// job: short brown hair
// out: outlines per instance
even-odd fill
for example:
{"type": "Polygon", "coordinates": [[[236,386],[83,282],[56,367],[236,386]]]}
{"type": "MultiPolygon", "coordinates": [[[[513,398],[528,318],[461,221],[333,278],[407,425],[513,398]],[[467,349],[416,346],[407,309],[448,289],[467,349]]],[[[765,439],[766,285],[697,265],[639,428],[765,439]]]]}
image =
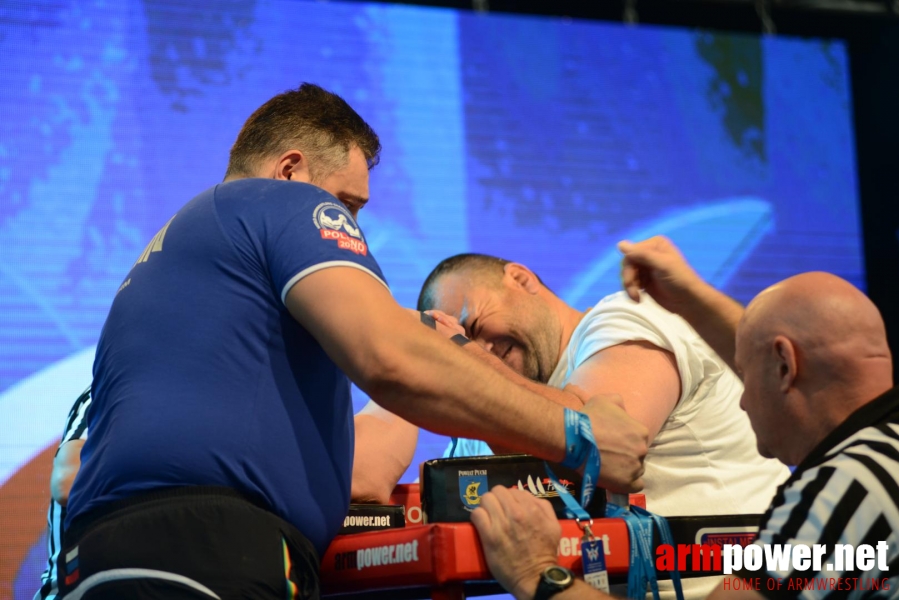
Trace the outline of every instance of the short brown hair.
{"type": "Polygon", "coordinates": [[[272,98],[255,111],[245,123],[231,149],[226,177],[252,177],[261,160],[277,156],[295,147],[309,155],[312,178],[326,176],[347,163],[347,153],[352,145],[358,146],[363,153],[370,169],[378,163],[381,146],[377,134],[341,97],[311,83],[303,83],[298,89],[287,91],[272,98]]]}

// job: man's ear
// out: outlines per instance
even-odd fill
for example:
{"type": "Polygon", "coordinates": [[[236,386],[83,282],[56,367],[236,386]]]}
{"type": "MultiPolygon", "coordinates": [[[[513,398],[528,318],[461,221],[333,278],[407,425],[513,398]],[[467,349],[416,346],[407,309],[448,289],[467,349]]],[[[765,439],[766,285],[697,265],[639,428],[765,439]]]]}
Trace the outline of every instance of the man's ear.
{"type": "Polygon", "coordinates": [[[300,150],[292,149],[282,154],[278,159],[275,165],[274,179],[296,181],[310,184],[311,180],[307,158],[300,150]]]}
{"type": "Polygon", "coordinates": [[[775,337],[773,345],[780,391],[785,393],[795,386],[795,381],[798,375],[798,363],[796,349],[791,341],[784,336],[780,335],[775,337]]]}
{"type": "Polygon", "coordinates": [[[525,266],[518,263],[507,263],[504,267],[504,277],[513,287],[517,287],[531,294],[537,294],[541,285],[536,275],[525,266]]]}

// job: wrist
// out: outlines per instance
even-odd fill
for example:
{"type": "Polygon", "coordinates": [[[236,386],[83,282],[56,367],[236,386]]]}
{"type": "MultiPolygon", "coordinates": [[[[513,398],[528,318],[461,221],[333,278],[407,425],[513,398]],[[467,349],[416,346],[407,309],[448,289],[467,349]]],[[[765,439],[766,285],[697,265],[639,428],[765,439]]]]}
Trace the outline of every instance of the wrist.
{"type": "Polygon", "coordinates": [[[538,586],[546,569],[557,565],[555,561],[548,561],[540,564],[535,565],[524,574],[509,591],[514,596],[516,600],[534,600],[538,586]]]}

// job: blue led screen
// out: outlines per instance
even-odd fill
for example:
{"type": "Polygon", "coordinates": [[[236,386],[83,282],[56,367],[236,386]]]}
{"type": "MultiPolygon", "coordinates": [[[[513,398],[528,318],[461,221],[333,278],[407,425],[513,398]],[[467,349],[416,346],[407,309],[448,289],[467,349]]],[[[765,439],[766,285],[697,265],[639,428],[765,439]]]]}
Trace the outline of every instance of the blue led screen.
{"type": "MultiPolygon", "coordinates": [[[[399,303],[413,307],[423,278],[441,258],[463,251],[484,252],[525,263],[565,300],[582,309],[618,289],[616,241],[662,233],[675,240],[706,278],[743,302],[782,277],[808,270],[828,270],[864,286],[846,46],[830,40],[770,38],[384,5],[235,0],[215,2],[42,0],[0,3],[0,413],[8,423],[0,440],[0,489],[58,438],[68,408],[90,379],[92,352],[114,293],[148,241],[184,202],[223,178],[229,148],[245,118],[270,96],[309,80],[340,94],[381,134],[382,162],[372,173],[372,199],[358,219],[399,303]]],[[[31,598],[45,549],[35,537],[13,581],[13,598],[31,598]]],[[[441,455],[447,439],[424,433],[407,482],[415,478],[418,461],[441,455]]]]}

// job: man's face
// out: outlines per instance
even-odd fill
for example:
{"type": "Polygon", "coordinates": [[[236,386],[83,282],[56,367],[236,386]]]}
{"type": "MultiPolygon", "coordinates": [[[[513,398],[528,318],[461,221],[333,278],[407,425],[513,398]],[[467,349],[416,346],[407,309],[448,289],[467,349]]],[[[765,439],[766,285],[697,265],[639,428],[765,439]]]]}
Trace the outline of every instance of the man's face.
{"type": "Polygon", "coordinates": [[[464,274],[450,274],[442,277],[435,285],[435,307],[457,318],[465,329],[467,336],[495,355],[516,372],[530,379],[547,383],[558,361],[561,327],[558,318],[541,298],[517,287],[506,278],[492,282],[481,277],[464,274]]]}
{"type": "Polygon", "coordinates": [[[760,454],[767,458],[783,458],[784,442],[796,433],[790,431],[793,421],[784,411],[783,395],[779,388],[779,380],[777,376],[777,367],[769,348],[756,342],[751,331],[741,322],[736,334],[735,368],[743,380],[744,391],[739,405],[747,414],[757,439],[757,447],[760,454]]]}
{"type": "Polygon", "coordinates": [[[329,192],[344,204],[356,219],[358,212],[369,200],[369,169],[363,153],[358,147],[354,146],[348,151],[348,163],[343,167],[318,180],[313,180],[311,183],[329,192]]]}

